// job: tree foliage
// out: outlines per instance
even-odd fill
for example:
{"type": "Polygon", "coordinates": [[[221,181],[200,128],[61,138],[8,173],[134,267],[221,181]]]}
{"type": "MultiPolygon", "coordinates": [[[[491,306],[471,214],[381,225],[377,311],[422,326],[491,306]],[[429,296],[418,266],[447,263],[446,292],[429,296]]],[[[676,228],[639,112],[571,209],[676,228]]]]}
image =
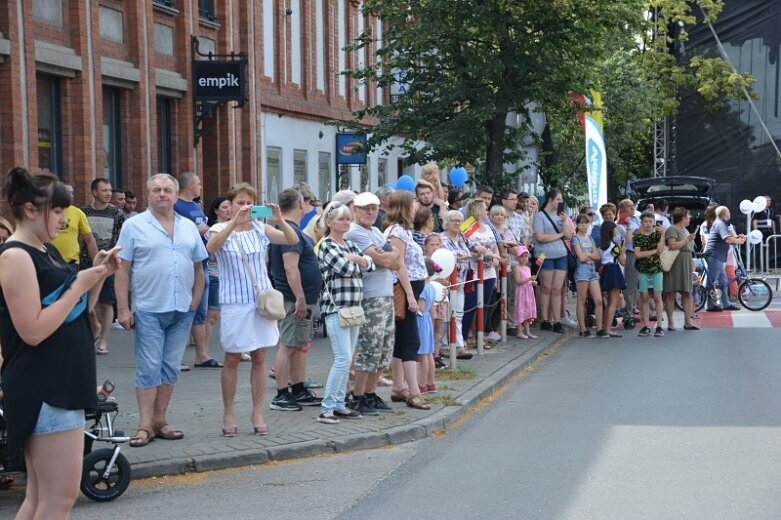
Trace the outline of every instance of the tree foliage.
{"type": "MultiPolygon", "coordinates": [[[[602,91],[610,172],[618,181],[650,171],[650,148],[654,121],[676,111],[679,88],[685,85],[693,87],[716,106],[724,95],[739,95],[741,87],[750,85],[750,78],[731,71],[721,59],[697,57],[689,64],[679,65],[668,51],[677,39],[686,39],[686,27],[698,22],[698,5],[682,0],[365,0],[363,11],[383,20],[382,42],[377,42],[372,23],[347,49],[378,48],[367,66],[345,74],[385,89],[400,81],[407,91],[389,104],[372,105],[356,112],[352,127],[364,127],[372,121],[367,147],[386,146],[390,138],[399,135],[410,162],[434,161],[480,165],[485,181],[497,187],[513,183],[516,173],[508,173],[505,166],[522,160],[521,143],[530,138],[530,107],[544,111],[548,124],[547,135],[531,135],[544,151],[541,172],[545,184],[576,186],[585,179],[582,130],[578,128],[577,109],[569,100],[570,92],[588,93],[591,88],[602,91]],[[517,123],[507,124],[508,114],[518,113],[517,123]]],[[[698,0],[711,20],[721,11],[721,0],[698,0]]]]}

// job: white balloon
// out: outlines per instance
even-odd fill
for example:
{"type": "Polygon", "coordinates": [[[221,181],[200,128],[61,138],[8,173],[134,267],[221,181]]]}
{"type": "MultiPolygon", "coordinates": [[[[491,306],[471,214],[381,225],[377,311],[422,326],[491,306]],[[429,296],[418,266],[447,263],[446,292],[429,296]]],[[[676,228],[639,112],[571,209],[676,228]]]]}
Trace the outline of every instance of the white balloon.
{"type": "Polygon", "coordinates": [[[438,303],[444,301],[448,294],[447,289],[442,285],[438,282],[434,281],[431,281],[430,284],[435,290],[436,296],[434,301],[438,303]]]}
{"type": "Polygon", "coordinates": [[[439,248],[431,256],[432,261],[436,263],[441,267],[442,271],[437,274],[437,278],[445,278],[449,277],[455,267],[456,261],[454,253],[444,248],[439,248]]]}
{"type": "Polygon", "coordinates": [[[767,207],[766,198],[763,196],[757,196],[753,201],[753,211],[758,213],[759,212],[765,211],[766,207],[767,207]]]}
{"type": "Polygon", "coordinates": [[[739,208],[742,213],[747,215],[751,213],[754,209],[754,207],[753,202],[747,199],[744,200],[740,202],[739,208]]]}
{"type": "Polygon", "coordinates": [[[763,238],[762,232],[759,230],[753,230],[749,233],[748,240],[751,245],[755,245],[760,244],[763,238]]]}

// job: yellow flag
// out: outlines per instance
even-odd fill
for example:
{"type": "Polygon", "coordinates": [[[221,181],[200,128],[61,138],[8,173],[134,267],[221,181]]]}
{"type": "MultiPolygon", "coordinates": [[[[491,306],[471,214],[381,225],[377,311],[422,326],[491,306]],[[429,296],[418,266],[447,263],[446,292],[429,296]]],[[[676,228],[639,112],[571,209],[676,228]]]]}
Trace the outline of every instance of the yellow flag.
{"type": "Polygon", "coordinates": [[[474,217],[471,216],[468,218],[461,224],[460,229],[463,233],[464,232],[470,228],[475,221],[474,217]]]}

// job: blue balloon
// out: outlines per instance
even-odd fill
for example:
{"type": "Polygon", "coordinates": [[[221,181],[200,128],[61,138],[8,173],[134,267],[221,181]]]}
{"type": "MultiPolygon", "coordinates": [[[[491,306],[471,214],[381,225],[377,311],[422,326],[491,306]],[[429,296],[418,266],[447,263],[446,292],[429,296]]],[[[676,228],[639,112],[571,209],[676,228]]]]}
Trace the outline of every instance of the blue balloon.
{"type": "Polygon", "coordinates": [[[449,174],[450,180],[452,185],[457,188],[461,188],[468,180],[468,176],[467,172],[464,167],[460,166],[451,169],[449,174]]]}
{"type": "Polygon", "coordinates": [[[414,191],[415,185],[414,179],[408,175],[404,175],[399,177],[396,184],[396,189],[399,190],[414,191]]]}

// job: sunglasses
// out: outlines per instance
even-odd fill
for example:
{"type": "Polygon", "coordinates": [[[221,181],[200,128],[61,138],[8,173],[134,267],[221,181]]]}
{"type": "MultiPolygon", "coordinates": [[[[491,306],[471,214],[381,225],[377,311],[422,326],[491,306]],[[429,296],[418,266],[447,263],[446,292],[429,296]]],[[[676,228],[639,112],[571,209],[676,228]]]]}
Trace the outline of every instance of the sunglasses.
{"type": "Polygon", "coordinates": [[[336,210],[346,205],[342,204],[344,203],[336,202],[335,202],[330,205],[328,210],[326,213],[327,216],[329,216],[336,210]]]}

